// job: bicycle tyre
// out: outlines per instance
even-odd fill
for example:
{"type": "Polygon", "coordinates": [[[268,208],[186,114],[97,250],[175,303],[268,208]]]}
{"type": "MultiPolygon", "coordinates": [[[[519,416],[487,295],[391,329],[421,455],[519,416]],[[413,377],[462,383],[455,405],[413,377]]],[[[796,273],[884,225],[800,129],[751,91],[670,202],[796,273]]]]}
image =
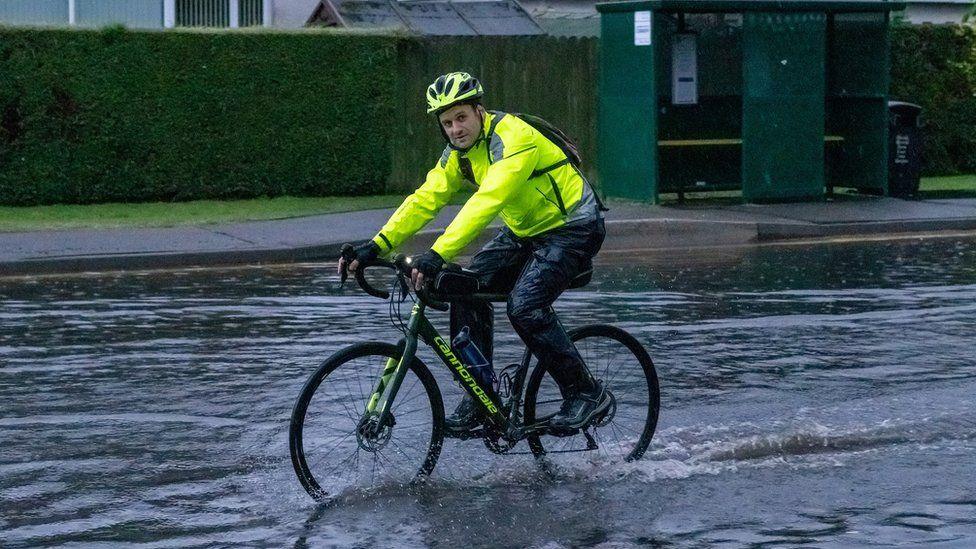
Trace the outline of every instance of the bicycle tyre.
{"type": "MultiPolygon", "coordinates": [[[[606,426],[611,434],[616,435],[617,450],[610,456],[608,440],[603,440],[597,435],[604,427],[596,427],[591,430],[606,455],[614,459],[623,453],[623,461],[633,461],[641,458],[649,445],[656,429],[660,408],[660,390],[657,374],[651,358],[643,347],[632,335],[615,326],[596,324],[570,330],[568,334],[594,375],[605,383],[607,388],[615,395],[615,410],[617,414],[606,426]],[[589,342],[609,344],[616,342],[619,354],[630,359],[623,365],[631,369],[620,378],[620,372],[609,371],[616,361],[613,357],[604,364],[596,362],[601,359],[588,351],[589,342]],[[646,388],[646,415],[630,416],[643,426],[638,429],[615,426],[615,419],[622,418],[621,409],[622,404],[641,404],[640,399],[630,395],[644,390],[634,387],[643,384],[646,388]],[[625,430],[637,435],[633,443],[620,440],[625,430]],[[620,451],[621,445],[625,451],[620,451]]],[[[555,411],[561,402],[558,387],[542,366],[537,361],[527,385],[524,409],[524,419],[526,426],[535,423],[537,419],[555,411]],[[538,400],[542,389],[543,400],[538,400]]],[[[580,434],[565,438],[546,437],[549,449],[543,441],[543,436],[536,435],[526,438],[533,455],[538,458],[557,452],[574,452],[585,446],[585,438],[580,434]]]]}
{"type": "Polygon", "coordinates": [[[444,414],[442,398],[435,380],[427,367],[417,357],[412,361],[392,407],[394,422],[386,443],[372,452],[366,449],[359,434],[359,424],[365,414],[366,403],[388,358],[399,360],[403,348],[388,343],[368,342],[353,345],[338,351],[322,363],[306,382],[293,409],[289,432],[289,445],[292,463],[299,480],[307,492],[318,502],[337,495],[345,488],[362,488],[358,470],[354,471],[358,479],[348,483],[350,468],[370,467],[373,474],[370,482],[375,484],[377,467],[394,483],[412,482],[431,473],[439,457],[444,437],[444,414]],[[417,451],[418,457],[408,461],[420,463],[399,464],[392,458],[411,457],[394,438],[398,431],[405,432],[410,425],[403,426],[404,418],[411,412],[419,412],[421,421],[429,421],[429,435],[425,430],[418,430],[420,443],[409,443],[400,439],[403,445],[417,451]],[[334,467],[335,458],[325,465],[333,466],[328,476],[320,461],[343,445],[342,455],[354,451],[334,467]],[[334,442],[334,446],[325,456],[309,455],[312,451],[334,442]],[[414,410],[403,408],[408,404],[421,398],[425,394],[427,403],[414,410]],[[391,444],[399,455],[390,457],[379,451],[391,444]],[[362,368],[357,363],[377,366],[377,368],[362,368]],[[331,413],[319,414],[319,407],[331,413]],[[321,435],[320,430],[336,434],[321,435]],[[373,454],[371,460],[361,453],[373,454]],[[330,435],[333,440],[322,443],[330,435]],[[310,466],[309,461],[314,458],[315,462],[310,466]],[[355,386],[349,379],[355,378],[355,386]]]}

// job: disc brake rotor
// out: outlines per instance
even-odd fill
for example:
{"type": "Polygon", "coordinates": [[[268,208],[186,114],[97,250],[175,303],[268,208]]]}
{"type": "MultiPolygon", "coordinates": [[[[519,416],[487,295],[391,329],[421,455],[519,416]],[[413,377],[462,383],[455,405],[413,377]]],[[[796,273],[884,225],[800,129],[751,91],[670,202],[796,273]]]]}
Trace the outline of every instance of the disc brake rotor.
{"type": "Polygon", "coordinates": [[[383,448],[389,443],[395,422],[391,413],[388,421],[382,426],[378,425],[380,420],[379,415],[374,412],[366,415],[360,422],[356,432],[358,445],[364,450],[370,452],[376,452],[383,448]]]}

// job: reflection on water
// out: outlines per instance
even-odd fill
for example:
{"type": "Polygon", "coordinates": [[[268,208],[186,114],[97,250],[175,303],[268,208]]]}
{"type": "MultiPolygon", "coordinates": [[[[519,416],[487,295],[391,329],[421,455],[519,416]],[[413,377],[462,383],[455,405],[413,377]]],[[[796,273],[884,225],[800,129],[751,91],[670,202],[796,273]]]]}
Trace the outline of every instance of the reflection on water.
{"type": "MultiPolygon", "coordinates": [[[[943,240],[771,247],[700,252],[691,257],[605,255],[592,285],[562,298],[557,307],[569,327],[597,321],[615,323],[638,335],[656,361],[662,384],[662,411],[658,432],[643,462],[608,467],[596,456],[580,454],[550,476],[539,471],[527,456],[493,456],[478,441],[448,442],[431,483],[413,490],[389,485],[349,493],[333,507],[316,508],[295,480],[287,454],[287,422],[295,396],[317,363],[342,346],[366,339],[396,341],[385,303],[337,285],[327,265],[0,280],[0,543],[3,547],[140,543],[150,547],[233,545],[343,546],[497,544],[506,546],[785,545],[851,546],[872,542],[970,545],[976,536],[975,411],[976,241],[943,240]]],[[[502,332],[498,363],[517,360],[511,331],[502,332]]],[[[438,372],[447,406],[455,404],[460,392],[438,372]]]]}

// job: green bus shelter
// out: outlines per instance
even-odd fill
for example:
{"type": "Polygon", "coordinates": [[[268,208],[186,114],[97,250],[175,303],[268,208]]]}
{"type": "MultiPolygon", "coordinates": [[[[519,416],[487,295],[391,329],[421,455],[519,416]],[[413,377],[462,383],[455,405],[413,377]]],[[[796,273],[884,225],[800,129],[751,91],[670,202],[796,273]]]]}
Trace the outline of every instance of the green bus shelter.
{"type": "Polygon", "coordinates": [[[659,193],[738,189],[749,202],[823,199],[826,188],[850,187],[877,194],[887,194],[887,106],[889,82],[889,12],[904,9],[904,2],[865,0],[832,1],[702,0],[654,0],[597,4],[601,19],[598,157],[601,185],[610,196],[657,201],[659,193]]]}

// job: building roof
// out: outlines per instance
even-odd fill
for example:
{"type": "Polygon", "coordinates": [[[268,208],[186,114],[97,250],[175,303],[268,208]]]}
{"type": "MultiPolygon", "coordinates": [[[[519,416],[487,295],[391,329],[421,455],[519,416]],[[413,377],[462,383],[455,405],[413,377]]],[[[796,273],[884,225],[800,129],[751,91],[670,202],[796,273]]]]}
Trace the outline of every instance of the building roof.
{"type": "Polygon", "coordinates": [[[545,33],[528,12],[515,0],[321,0],[307,24],[356,28],[377,28],[406,31],[426,35],[536,35],[545,33]]]}
{"type": "Polygon", "coordinates": [[[547,17],[537,17],[538,23],[548,35],[559,37],[600,37],[600,20],[597,18],[569,18],[547,17]]]}
{"type": "Polygon", "coordinates": [[[641,0],[637,1],[610,2],[597,4],[596,9],[601,12],[627,12],[645,10],[684,13],[735,13],[749,11],[778,12],[816,11],[829,12],[878,12],[904,10],[906,3],[902,1],[871,0],[641,0]]]}

